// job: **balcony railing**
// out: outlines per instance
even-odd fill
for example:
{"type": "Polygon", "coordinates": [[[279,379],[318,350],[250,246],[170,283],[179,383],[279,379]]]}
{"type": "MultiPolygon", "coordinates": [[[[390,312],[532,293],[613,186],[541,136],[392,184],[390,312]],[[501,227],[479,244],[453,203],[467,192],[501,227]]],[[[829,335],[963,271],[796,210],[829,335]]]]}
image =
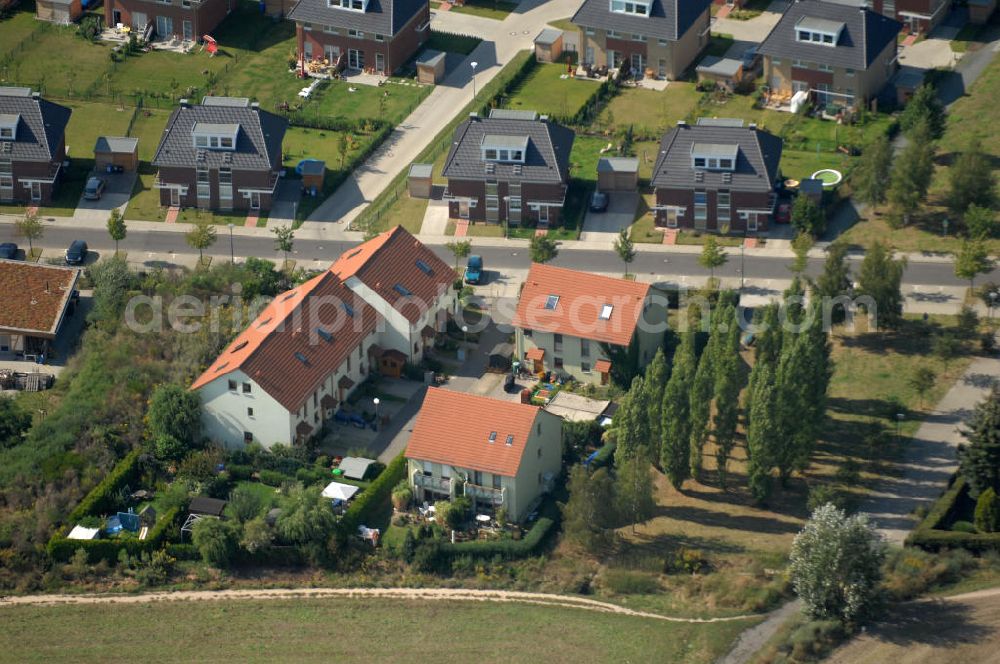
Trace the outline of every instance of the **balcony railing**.
{"type": "Polygon", "coordinates": [[[496,489],[475,484],[469,483],[464,484],[464,492],[467,497],[486,500],[491,502],[496,505],[502,504],[504,499],[504,494],[503,489],[496,489]]]}
{"type": "Polygon", "coordinates": [[[415,486],[421,487],[441,492],[450,494],[451,488],[451,478],[441,478],[432,476],[428,476],[418,471],[413,475],[413,482],[415,486]]]}

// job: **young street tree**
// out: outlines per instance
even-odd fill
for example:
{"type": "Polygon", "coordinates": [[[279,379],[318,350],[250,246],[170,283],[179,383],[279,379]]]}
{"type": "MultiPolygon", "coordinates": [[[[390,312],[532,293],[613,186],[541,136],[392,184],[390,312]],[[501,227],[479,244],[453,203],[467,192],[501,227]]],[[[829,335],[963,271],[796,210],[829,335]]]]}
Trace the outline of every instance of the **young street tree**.
{"type": "Polygon", "coordinates": [[[1000,227],[997,221],[997,213],[993,209],[972,204],[965,212],[963,220],[965,225],[967,234],[970,238],[983,240],[992,238],[996,236],[1000,227]]]}
{"type": "Polygon", "coordinates": [[[690,473],[690,437],[691,433],[690,406],[691,387],[695,372],[695,332],[690,328],[683,333],[681,344],[675,352],[672,371],[664,392],[662,409],[661,442],[660,455],[661,467],[674,487],[678,490],[690,473]]]}
{"type": "Polygon", "coordinates": [[[199,264],[203,264],[203,251],[214,244],[217,238],[216,228],[206,221],[200,221],[184,236],[188,244],[199,251],[199,264]]]}
{"type": "Polygon", "coordinates": [[[454,267],[457,271],[461,259],[466,258],[470,255],[472,245],[470,240],[456,240],[445,244],[446,248],[454,255],[455,259],[454,267]]]}
{"type": "Polygon", "coordinates": [[[972,204],[989,209],[996,203],[995,179],[989,159],[978,147],[974,147],[958,155],[949,171],[949,189],[947,197],[949,207],[954,214],[964,214],[972,204]]]}
{"type": "Polygon", "coordinates": [[[29,261],[33,252],[33,241],[41,238],[44,234],[44,226],[36,213],[32,212],[26,212],[24,216],[15,222],[15,231],[18,236],[28,241],[29,245],[29,261]]]}
{"type": "Polygon", "coordinates": [[[815,510],[803,529],[794,539],[790,556],[792,584],[803,603],[803,611],[812,619],[840,621],[844,625],[854,626],[869,618],[878,605],[882,568],[886,553],[886,544],[864,514],[850,516],[833,505],[828,503],[815,510]]]}
{"type": "Polygon", "coordinates": [[[709,236],[705,241],[702,252],[699,257],[698,261],[701,266],[710,270],[710,283],[714,283],[714,270],[724,265],[727,261],[728,257],[714,236],[709,236]]]}
{"type": "Polygon", "coordinates": [[[277,249],[283,253],[283,269],[288,263],[287,254],[293,250],[294,232],[291,226],[286,225],[271,229],[277,238],[275,238],[277,249]]]}
{"type": "Polygon", "coordinates": [[[858,279],[860,294],[871,299],[874,310],[869,305],[865,305],[869,316],[876,316],[878,324],[884,324],[892,328],[898,323],[902,316],[903,298],[901,291],[901,281],[907,262],[905,256],[894,260],[891,248],[877,241],[866,252],[858,279]]]}
{"type": "Polygon", "coordinates": [[[633,242],[631,238],[629,228],[626,227],[621,230],[614,244],[615,251],[619,257],[625,263],[625,276],[628,277],[628,265],[635,260],[636,253],[633,242]]]}
{"type": "Polygon", "coordinates": [[[556,258],[559,252],[557,241],[545,235],[535,235],[530,242],[530,255],[532,262],[539,263],[546,263],[556,258]]]}
{"type": "Polygon", "coordinates": [[[795,258],[790,269],[793,273],[798,274],[804,273],[808,265],[808,253],[814,244],[814,239],[812,235],[799,231],[791,243],[795,258]]]}
{"type": "Polygon", "coordinates": [[[889,179],[892,168],[893,153],[891,145],[886,135],[882,134],[875,138],[865,151],[852,178],[858,198],[862,201],[873,206],[877,206],[885,203],[889,179]]]}
{"type": "Polygon", "coordinates": [[[919,365],[916,369],[908,381],[909,386],[918,394],[920,407],[923,407],[925,395],[933,388],[936,380],[936,373],[929,367],[925,365],[919,365]]]}
{"type": "Polygon", "coordinates": [[[821,300],[825,300],[825,306],[829,308],[831,321],[837,323],[842,321],[846,315],[846,303],[837,304],[835,300],[849,295],[852,288],[849,268],[846,261],[848,247],[846,243],[837,241],[828,247],[823,271],[817,279],[814,288],[814,294],[821,300]]]}
{"type": "Polygon", "coordinates": [[[926,123],[931,139],[938,139],[943,135],[945,126],[945,110],[933,87],[928,84],[922,84],[915,92],[909,101],[900,117],[900,125],[902,130],[908,133],[921,122],[926,123]]]}
{"type": "Polygon", "coordinates": [[[968,443],[959,451],[959,460],[960,472],[969,484],[970,494],[975,498],[988,488],[992,488],[996,492],[1000,492],[1000,386],[994,386],[987,398],[976,406],[972,417],[961,433],[968,443]]]}
{"type": "Polygon", "coordinates": [[[110,213],[107,223],[107,230],[111,238],[115,243],[115,254],[118,255],[119,242],[125,239],[127,235],[127,227],[123,216],[118,208],[113,208],[110,213]]]}
{"type": "Polygon", "coordinates": [[[791,222],[794,228],[801,234],[807,234],[815,238],[822,234],[825,229],[826,223],[825,214],[821,207],[811,198],[807,196],[800,195],[794,201],[791,212],[791,222]]]}
{"type": "Polygon", "coordinates": [[[989,257],[986,245],[982,240],[971,240],[965,239],[962,243],[961,247],[955,258],[954,271],[957,278],[969,280],[969,289],[974,290],[974,281],[977,276],[988,272],[993,268],[993,262],[989,257]]]}

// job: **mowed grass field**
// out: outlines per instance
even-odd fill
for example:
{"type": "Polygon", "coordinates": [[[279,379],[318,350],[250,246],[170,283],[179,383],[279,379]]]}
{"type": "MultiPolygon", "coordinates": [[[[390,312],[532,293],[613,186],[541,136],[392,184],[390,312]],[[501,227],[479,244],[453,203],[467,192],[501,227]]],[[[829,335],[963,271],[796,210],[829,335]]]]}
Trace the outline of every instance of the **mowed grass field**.
{"type": "Polygon", "coordinates": [[[708,664],[724,653],[739,632],[752,623],[745,621],[711,624],[684,624],[581,610],[512,603],[496,603],[367,599],[300,599],[290,600],[183,601],[142,604],[0,608],[0,643],[7,661],[27,662],[74,661],[253,661],[420,662],[468,662],[486,658],[509,663],[578,664],[582,662],[659,662],[708,664]]]}

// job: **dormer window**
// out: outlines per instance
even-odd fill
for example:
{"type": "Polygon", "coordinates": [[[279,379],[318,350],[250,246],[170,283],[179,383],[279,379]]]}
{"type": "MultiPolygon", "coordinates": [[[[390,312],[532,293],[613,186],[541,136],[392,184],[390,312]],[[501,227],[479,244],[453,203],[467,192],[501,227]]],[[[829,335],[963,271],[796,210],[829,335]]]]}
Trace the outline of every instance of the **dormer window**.
{"type": "Polygon", "coordinates": [[[494,135],[487,134],[483,138],[481,146],[483,160],[489,162],[524,163],[527,150],[528,136],[516,136],[494,135]]]}
{"type": "Polygon", "coordinates": [[[0,140],[13,141],[16,137],[17,127],[19,123],[20,115],[18,114],[0,114],[0,140]]]}
{"type": "Polygon", "coordinates": [[[645,2],[635,2],[628,0],[611,0],[610,5],[610,11],[615,13],[630,14],[644,16],[649,16],[649,4],[645,2]]]}
{"type": "Polygon", "coordinates": [[[239,124],[195,123],[192,129],[193,140],[195,148],[202,149],[225,150],[234,151],[239,130],[239,124]]]}
{"type": "Polygon", "coordinates": [[[795,27],[796,42],[834,46],[838,43],[844,24],[838,21],[809,17],[803,17],[795,27]]]}
{"type": "Polygon", "coordinates": [[[738,149],[738,145],[720,144],[702,144],[696,143],[691,146],[692,168],[698,171],[734,171],[738,149]]]}
{"type": "Polygon", "coordinates": [[[365,12],[367,8],[368,0],[328,0],[328,6],[332,8],[340,8],[360,12],[365,12]]]}

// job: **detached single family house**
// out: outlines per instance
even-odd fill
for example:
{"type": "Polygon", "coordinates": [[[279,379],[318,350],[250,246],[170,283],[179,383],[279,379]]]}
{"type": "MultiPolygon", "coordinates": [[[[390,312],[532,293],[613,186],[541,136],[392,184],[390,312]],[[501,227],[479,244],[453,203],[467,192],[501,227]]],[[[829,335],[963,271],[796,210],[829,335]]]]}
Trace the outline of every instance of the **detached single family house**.
{"type": "Polygon", "coordinates": [[[585,0],[570,21],[580,29],[580,62],[585,65],[604,66],[617,70],[626,67],[641,79],[648,69],[654,78],[677,80],[693,62],[709,42],[711,0],[585,0]]]}
{"type": "Polygon", "coordinates": [[[43,204],[51,202],[59,181],[66,152],[64,133],[72,112],[69,108],[47,101],[29,88],[11,87],[0,87],[0,203],[43,204]]]}
{"type": "Polygon", "coordinates": [[[237,0],[104,0],[104,19],[107,26],[113,28],[120,24],[130,27],[142,36],[149,25],[152,29],[152,39],[164,41],[176,38],[186,41],[200,41],[204,35],[210,34],[226,17],[235,8],[237,0]]]}
{"type": "Polygon", "coordinates": [[[512,324],[516,330],[516,356],[534,373],[547,371],[595,384],[609,384],[614,362],[630,362],[640,367],[649,362],[662,343],[666,329],[666,298],[654,299],[651,287],[647,284],[546,265],[533,263],[526,278],[512,324]]]}
{"type": "Polygon", "coordinates": [[[432,503],[464,495],[472,499],[474,512],[491,514],[503,507],[511,520],[522,521],[537,504],[542,494],[550,491],[561,469],[562,459],[562,421],[560,417],[535,406],[431,387],[427,391],[405,452],[408,463],[408,478],[417,501],[432,503]]]}
{"type": "Polygon", "coordinates": [[[487,118],[473,114],[456,128],[452,144],[443,167],[443,175],[448,181],[444,196],[449,201],[449,217],[489,223],[545,227],[559,225],[569,183],[569,159],[575,136],[573,131],[531,111],[494,109],[487,118]]]}
{"type": "Polygon", "coordinates": [[[801,0],[791,5],[757,50],[764,57],[764,76],[772,96],[789,99],[798,92],[805,91],[815,103],[821,106],[857,107],[876,97],[898,68],[897,53],[897,36],[902,27],[899,22],[868,9],[818,0],[801,0]]]}
{"type": "Polygon", "coordinates": [[[427,349],[432,347],[437,334],[445,331],[448,317],[455,314],[458,301],[453,285],[458,276],[452,268],[401,226],[397,226],[340,255],[330,269],[353,292],[378,312],[381,321],[378,346],[372,348],[373,362],[378,363],[380,373],[398,377],[405,363],[420,363],[427,349]]]}
{"type": "Polygon", "coordinates": [[[160,204],[164,206],[247,211],[270,210],[282,169],[282,143],[288,124],[284,118],[260,109],[259,105],[244,98],[206,96],[199,106],[183,99],[169,119],[151,164],[159,170],[153,184],[160,192],[160,204]]]}
{"type": "Polygon", "coordinates": [[[305,441],[317,432],[369,372],[368,350],[377,340],[377,312],[349,289],[330,270],[324,272],[289,291],[278,295],[262,312],[219,356],[191,386],[202,398],[204,435],[228,448],[238,448],[249,442],[257,442],[266,447],[305,441]]]}
{"type": "Polygon", "coordinates": [[[49,352],[50,344],[58,335],[63,324],[73,311],[76,289],[80,273],[79,269],[33,263],[29,261],[0,260],[0,354],[5,355],[10,353],[19,358],[33,360],[49,352]]]}
{"type": "Polygon", "coordinates": [[[655,192],[654,214],[657,226],[717,232],[731,231],[749,233],[766,231],[776,205],[775,188],[780,181],[779,168],[782,151],[782,139],[751,124],[745,128],[739,119],[703,119],[695,126],[682,121],[664,135],[652,173],[651,184],[655,192]]]}
{"type": "Polygon", "coordinates": [[[309,62],[322,61],[336,72],[345,69],[366,71],[387,75],[402,67],[417,51],[430,36],[430,10],[428,0],[299,0],[287,16],[296,23],[299,62],[302,68],[309,62]]]}

